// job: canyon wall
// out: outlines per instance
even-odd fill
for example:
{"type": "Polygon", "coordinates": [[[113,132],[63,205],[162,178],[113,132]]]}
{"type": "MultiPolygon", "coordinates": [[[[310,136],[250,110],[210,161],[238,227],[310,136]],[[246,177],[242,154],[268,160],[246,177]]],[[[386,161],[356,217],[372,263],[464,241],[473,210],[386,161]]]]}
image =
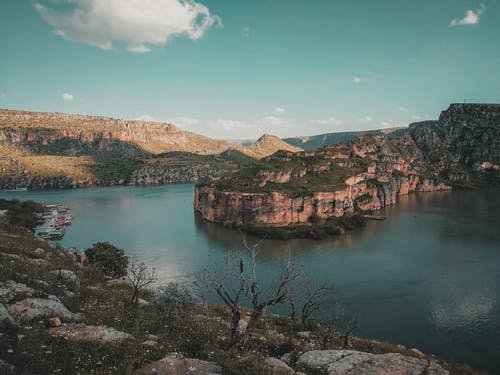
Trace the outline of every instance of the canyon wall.
{"type": "Polygon", "coordinates": [[[213,222],[237,226],[245,224],[263,224],[271,226],[286,226],[292,224],[304,224],[313,222],[319,219],[328,219],[332,217],[338,217],[357,211],[370,212],[395,203],[399,196],[418,191],[440,191],[451,190],[451,187],[443,183],[430,179],[421,179],[417,176],[413,175],[408,177],[401,177],[392,179],[388,182],[374,186],[362,180],[341,190],[322,192],[315,192],[310,195],[296,196],[280,192],[246,193],[220,191],[213,187],[204,185],[195,187],[194,207],[203,219],[213,222]]]}

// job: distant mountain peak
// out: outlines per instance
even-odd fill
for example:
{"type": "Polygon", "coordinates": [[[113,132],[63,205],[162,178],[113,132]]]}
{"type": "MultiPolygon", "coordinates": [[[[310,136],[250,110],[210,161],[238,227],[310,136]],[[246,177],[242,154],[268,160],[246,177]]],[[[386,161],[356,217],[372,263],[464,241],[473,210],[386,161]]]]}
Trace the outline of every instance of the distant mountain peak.
{"type": "Polygon", "coordinates": [[[260,157],[264,157],[272,154],[279,150],[282,150],[294,152],[298,152],[303,151],[300,147],[293,146],[276,136],[269,134],[264,134],[252,145],[248,148],[260,157]]]}

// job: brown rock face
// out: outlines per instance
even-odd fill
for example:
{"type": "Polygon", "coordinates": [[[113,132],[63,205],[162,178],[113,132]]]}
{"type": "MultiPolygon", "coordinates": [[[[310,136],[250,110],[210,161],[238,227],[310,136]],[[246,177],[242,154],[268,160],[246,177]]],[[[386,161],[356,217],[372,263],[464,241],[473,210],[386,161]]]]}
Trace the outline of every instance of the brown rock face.
{"type": "Polygon", "coordinates": [[[339,217],[357,210],[369,212],[394,204],[398,196],[417,191],[436,191],[451,190],[450,186],[427,179],[422,180],[416,175],[392,179],[388,183],[377,186],[369,186],[366,181],[362,179],[340,190],[328,192],[316,192],[311,195],[307,195],[295,197],[282,192],[250,193],[244,193],[220,191],[213,187],[207,186],[199,186],[195,187],[194,207],[204,219],[213,222],[233,225],[250,224],[263,224],[271,226],[286,226],[292,224],[303,224],[311,222],[314,218],[327,219],[333,217],[339,217]]]}

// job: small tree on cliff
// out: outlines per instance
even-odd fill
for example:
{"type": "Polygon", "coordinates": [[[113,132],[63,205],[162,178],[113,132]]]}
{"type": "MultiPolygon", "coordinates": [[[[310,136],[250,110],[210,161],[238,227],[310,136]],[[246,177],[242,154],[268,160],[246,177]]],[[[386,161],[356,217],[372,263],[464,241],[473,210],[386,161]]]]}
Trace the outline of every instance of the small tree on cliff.
{"type": "Polygon", "coordinates": [[[88,265],[100,267],[105,275],[113,277],[121,277],[127,275],[128,257],[124,255],[124,251],[108,242],[97,242],[92,247],[85,250],[85,254],[87,258],[88,265]]]}

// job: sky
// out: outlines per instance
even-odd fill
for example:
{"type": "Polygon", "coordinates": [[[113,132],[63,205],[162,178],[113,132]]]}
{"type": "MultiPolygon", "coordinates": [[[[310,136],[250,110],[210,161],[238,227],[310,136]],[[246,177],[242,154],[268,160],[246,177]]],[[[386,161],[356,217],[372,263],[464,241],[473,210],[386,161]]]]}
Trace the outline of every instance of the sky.
{"type": "Polygon", "coordinates": [[[500,0],[470,1],[466,0],[205,0],[1,0],[0,5],[0,108],[71,113],[171,122],[186,130],[222,139],[251,139],[267,133],[282,137],[402,126],[425,119],[433,119],[452,102],[500,102],[500,0]]]}

